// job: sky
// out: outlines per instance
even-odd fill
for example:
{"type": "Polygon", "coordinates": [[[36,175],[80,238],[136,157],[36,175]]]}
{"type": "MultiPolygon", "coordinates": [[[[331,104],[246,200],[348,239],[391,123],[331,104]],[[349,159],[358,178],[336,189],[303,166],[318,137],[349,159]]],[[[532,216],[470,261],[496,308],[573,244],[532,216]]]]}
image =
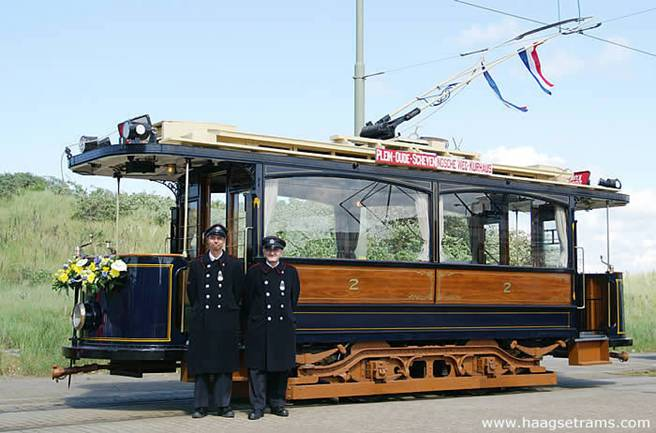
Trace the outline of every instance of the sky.
{"type": "MultiPolygon", "coordinates": [[[[104,135],[115,131],[118,122],[147,112],[153,120],[191,120],[231,124],[250,132],[323,140],[335,134],[353,134],[353,73],[355,58],[355,0],[313,1],[182,1],[40,2],[27,0],[5,4],[0,19],[0,109],[1,145],[0,173],[23,171],[66,178],[88,186],[113,187],[112,180],[73,175],[61,161],[65,145],[75,145],[81,135],[104,135]]],[[[594,183],[601,177],[619,178],[632,201],[626,208],[611,210],[611,260],[618,269],[634,272],[656,270],[656,179],[653,175],[654,112],[656,59],[576,34],[555,38],[539,48],[544,75],[555,84],[551,97],[542,93],[516,56],[490,71],[506,99],[530,109],[525,113],[505,108],[482,79],[474,82],[418,127],[400,131],[450,139],[464,150],[480,152],[484,161],[514,164],[548,164],[576,170],[591,170],[594,183]]],[[[366,119],[375,121],[450,76],[481,61],[480,55],[436,61],[463,52],[494,46],[538,25],[447,0],[365,1],[365,73],[391,72],[366,79],[366,119]]],[[[656,11],[617,20],[610,20],[655,6],[651,1],[560,0],[562,18],[587,15],[605,23],[588,34],[656,53],[656,11]]],[[[477,4],[551,23],[558,19],[557,0],[475,0],[477,4]]],[[[592,212],[579,218],[588,269],[602,269],[597,257],[605,252],[605,212],[592,212]]],[[[124,182],[128,191],[164,192],[151,182],[124,182]]],[[[483,60],[488,62],[513,51],[513,46],[487,53],[483,60]]]]}

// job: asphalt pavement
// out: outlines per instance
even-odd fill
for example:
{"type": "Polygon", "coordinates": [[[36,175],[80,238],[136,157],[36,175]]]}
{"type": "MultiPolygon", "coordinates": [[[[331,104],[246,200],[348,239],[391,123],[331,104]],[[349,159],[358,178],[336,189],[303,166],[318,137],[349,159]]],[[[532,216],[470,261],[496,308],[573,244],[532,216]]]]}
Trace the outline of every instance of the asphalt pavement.
{"type": "Polygon", "coordinates": [[[181,383],[177,374],[152,374],[141,379],[112,376],[100,373],[75,376],[69,390],[65,381],[57,383],[45,378],[0,378],[0,431],[51,432],[165,432],[192,431],[196,433],[228,430],[232,433],[278,431],[286,433],[357,432],[488,432],[517,431],[656,432],[656,354],[634,354],[628,363],[615,360],[609,365],[581,367],[569,367],[566,359],[545,358],[544,366],[558,373],[559,383],[553,387],[457,392],[428,393],[399,396],[339,399],[302,402],[290,405],[288,419],[267,414],[256,422],[247,420],[248,401],[239,399],[235,402],[236,418],[226,419],[211,415],[199,420],[190,418],[193,388],[191,384],[181,383]]]}

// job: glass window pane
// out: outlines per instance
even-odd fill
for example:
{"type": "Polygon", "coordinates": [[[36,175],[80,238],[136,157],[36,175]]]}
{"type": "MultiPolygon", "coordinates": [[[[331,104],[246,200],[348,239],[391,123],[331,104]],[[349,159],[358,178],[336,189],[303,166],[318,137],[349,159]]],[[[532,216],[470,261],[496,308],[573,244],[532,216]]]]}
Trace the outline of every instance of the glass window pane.
{"type": "Polygon", "coordinates": [[[337,258],[395,261],[427,261],[429,257],[430,234],[429,227],[429,194],[391,184],[381,182],[330,177],[294,177],[267,180],[265,187],[265,233],[278,235],[287,241],[286,255],[296,257],[337,258]]]}
{"type": "Polygon", "coordinates": [[[218,223],[225,225],[226,223],[226,194],[223,192],[219,193],[213,192],[212,191],[210,201],[211,201],[210,216],[210,226],[218,223]]]}
{"type": "Polygon", "coordinates": [[[509,265],[516,266],[559,268],[566,268],[568,264],[567,249],[567,212],[564,206],[541,199],[506,193],[498,193],[485,191],[469,192],[461,189],[461,192],[446,192],[440,196],[440,256],[442,262],[509,265]]]}

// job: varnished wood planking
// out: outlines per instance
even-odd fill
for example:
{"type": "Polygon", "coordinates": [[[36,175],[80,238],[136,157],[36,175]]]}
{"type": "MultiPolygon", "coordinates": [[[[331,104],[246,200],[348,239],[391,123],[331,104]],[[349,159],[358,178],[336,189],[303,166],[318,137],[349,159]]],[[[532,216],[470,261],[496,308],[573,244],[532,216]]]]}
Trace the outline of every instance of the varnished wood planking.
{"type": "Polygon", "coordinates": [[[516,272],[465,270],[441,270],[437,270],[437,304],[483,304],[562,305],[571,303],[571,274],[549,273],[516,272]]]}
{"type": "Polygon", "coordinates": [[[346,266],[335,266],[296,264],[295,266],[299,271],[302,289],[299,303],[360,303],[383,304],[393,303],[410,304],[434,304],[435,269],[392,268],[384,267],[346,266]]]}

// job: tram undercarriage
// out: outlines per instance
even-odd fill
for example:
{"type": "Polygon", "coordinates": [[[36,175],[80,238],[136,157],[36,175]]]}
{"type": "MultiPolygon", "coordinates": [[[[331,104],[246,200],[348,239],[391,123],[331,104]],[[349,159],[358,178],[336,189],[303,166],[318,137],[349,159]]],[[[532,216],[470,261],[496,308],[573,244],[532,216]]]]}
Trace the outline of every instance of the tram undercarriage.
{"type": "Polygon", "coordinates": [[[520,358],[523,346],[513,342],[513,353],[503,349],[493,340],[470,340],[464,346],[450,345],[411,346],[393,347],[384,342],[355,343],[348,351],[342,346],[316,354],[304,354],[296,356],[299,362],[297,376],[289,379],[288,398],[294,400],[335,397],[358,396],[452,390],[556,385],[556,374],[540,366],[540,357],[559,347],[565,347],[563,340],[544,348],[532,348],[534,356],[526,354],[520,358]]]}

